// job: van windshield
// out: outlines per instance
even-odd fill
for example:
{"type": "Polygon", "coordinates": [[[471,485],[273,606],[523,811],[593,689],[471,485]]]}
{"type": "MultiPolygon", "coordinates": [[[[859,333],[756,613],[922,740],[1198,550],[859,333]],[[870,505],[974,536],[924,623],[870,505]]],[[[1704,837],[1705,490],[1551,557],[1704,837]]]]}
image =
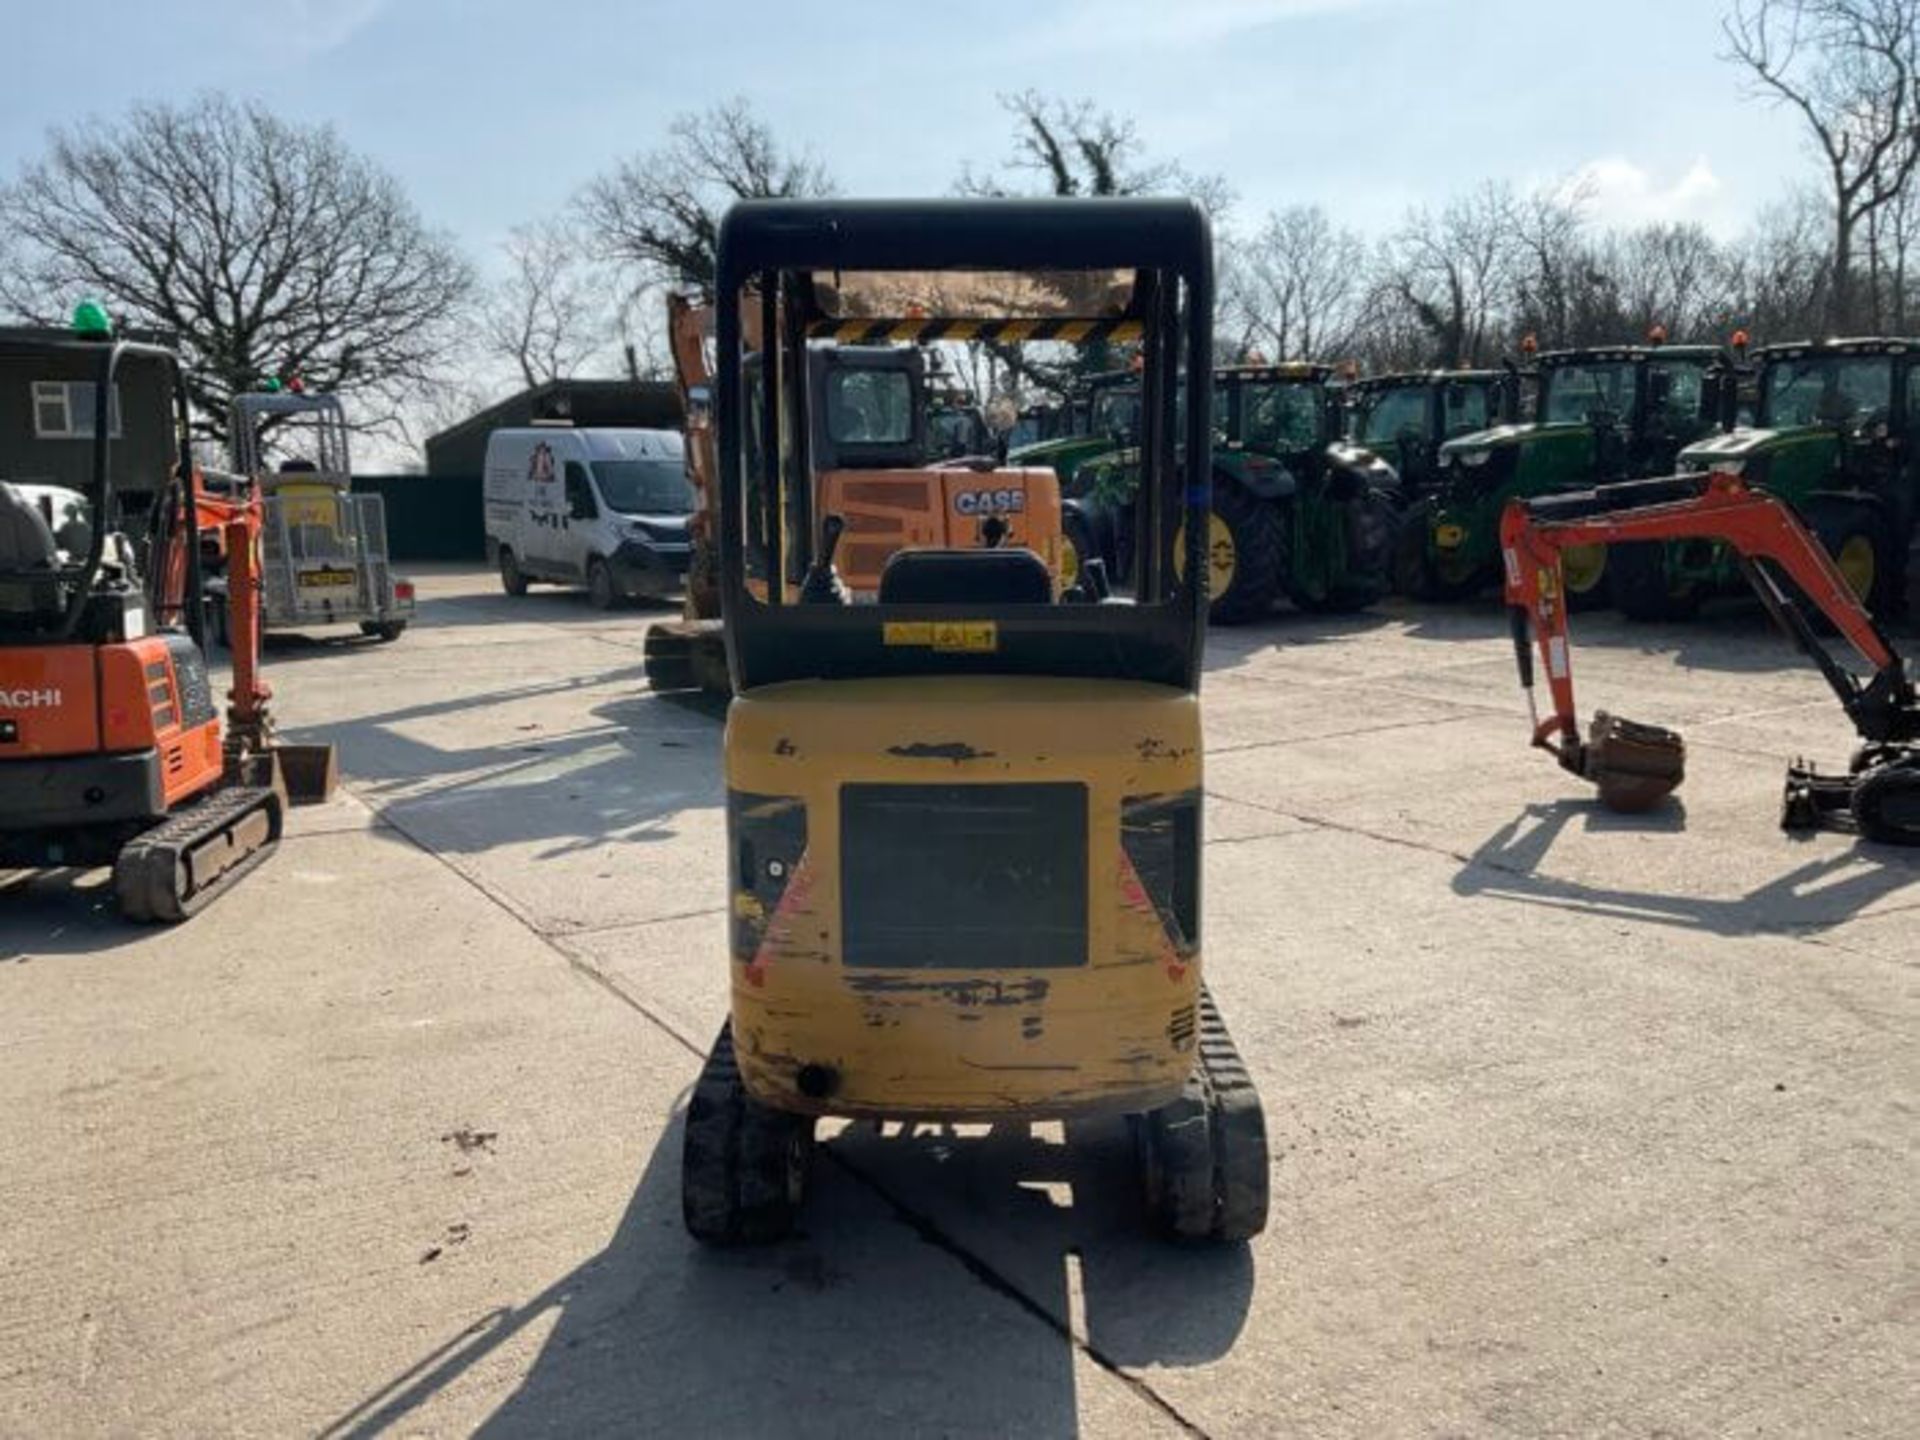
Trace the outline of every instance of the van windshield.
{"type": "Polygon", "coordinates": [[[683,461],[676,459],[643,459],[616,461],[596,461],[592,468],[603,499],[613,511],[628,514],[686,515],[694,509],[694,494],[685,474],[683,461]]]}

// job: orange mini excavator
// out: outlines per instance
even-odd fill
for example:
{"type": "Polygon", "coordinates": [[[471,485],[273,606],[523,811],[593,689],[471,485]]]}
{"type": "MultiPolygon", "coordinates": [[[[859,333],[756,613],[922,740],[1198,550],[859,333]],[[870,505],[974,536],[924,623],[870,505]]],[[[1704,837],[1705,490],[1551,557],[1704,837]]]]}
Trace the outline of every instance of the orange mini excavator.
{"type": "Polygon", "coordinates": [[[325,798],[335,774],[331,746],[284,746],[273,737],[268,688],[260,677],[259,498],[206,496],[191,463],[188,405],[178,358],[158,345],[117,341],[98,306],[82,305],[71,338],[27,332],[0,337],[0,354],[92,369],[92,450],[87,489],[0,481],[0,865],[23,868],[111,865],[119,908],[131,920],[176,921],[194,913],[272,853],[288,801],[325,798]],[[164,366],[171,389],[176,460],[154,498],[144,568],[132,544],[117,529],[109,455],[115,375],[135,366],[164,366]],[[233,680],[224,728],[215,704],[205,651],[200,549],[216,527],[233,562],[227,604],[233,680]]]}
{"type": "Polygon", "coordinates": [[[1677,787],[1684,775],[1684,744],[1676,732],[1599,713],[1583,740],[1574,705],[1561,556],[1571,546],[1711,542],[1729,547],[1774,621],[1820,669],[1863,741],[1846,774],[1824,774],[1802,761],[1789,767],[1781,824],[1790,831],[1833,826],[1882,843],[1920,845],[1920,704],[1905,664],[1820,543],[1785,503],[1723,472],[1624,483],[1509,504],[1501,522],[1505,586],[1522,686],[1533,706],[1533,649],[1537,646],[1553,699],[1553,714],[1543,720],[1535,710],[1533,744],[1552,753],[1564,768],[1597,784],[1603,804],[1625,811],[1649,808],[1677,787]],[[1847,668],[1816,632],[1800,603],[1809,603],[1872,669],[1864,679],[1847,668]]]}

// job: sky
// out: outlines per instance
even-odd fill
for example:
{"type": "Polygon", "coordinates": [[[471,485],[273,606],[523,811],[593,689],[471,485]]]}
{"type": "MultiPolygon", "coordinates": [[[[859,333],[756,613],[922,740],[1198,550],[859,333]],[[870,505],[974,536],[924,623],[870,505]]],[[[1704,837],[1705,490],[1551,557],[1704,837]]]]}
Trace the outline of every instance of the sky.
{"type": "Polygon", "coordinates": [[[1520,0],[1065,0],[933,5],[867,0],[655,4],[642,0],[248,0],[157,0],[111,8],[112,24],[89,37],[62,8],[3,0],[12,62],[0,90],[0,176],[43,151],[48,127],[115,115],[130,101],[217,89],[259,98],[293,117],[326,122],[405,182],[428,221],[451,230],[485,264],[513,225],[554,211],[615,158],[653,148],[674,115],[742,94],[790,141],[821,159],[848,195],[945,193],[966,161],[989,165],[1010,153],[1009,125],[996,96],[1033,87],[1132,115],[1151,152],[1227,178],[1239,198],[1232,218],[1247,225],[1273,207],[1313,201],[1368,234],[1388,230],[1411,204],[1435,203],[1492,175],[1526,186],[1587,173],[1598,220],[1697,219],[1724,235],[1814,171],[1790,116],[1744,96],[1738,74],[1718,58],[1723,0],[1608,0],[1590,5],[1520,0]]]}
{"type": "MultiPolygon", "coordinates": [[[[998,97],[1031,88],[1132,117],[1150,157],[1223,177],[1238,197],[1227,223],[1250,231],[1273,208],[1312,202],[1369,236],[1389,232],[1407,212],[1498,177],[1523,189],[1585,178],[1597,223],[1697,220],[1725,238],[1817,171],[1791,116],[1752,98],[1721,54],[1723,0],[998,0],[927,5],[904,0],[542,0],[151,0],[110,7],[90,35],[61,7],[2,0],[10,62],[0,86],[0,178],[44,152],[50,128],[118,116],[134,99],[187,99],[210,89],[258,99],[291,118],[324,123],[403,181],[428,224],[450,231],[485,273],[500,273],[500,244],[515,225],[558,212],[599,171],[660,144],[673,117],[742,95],[783,140],[820,160],[847,196],[947,194],[966,163],[989,170],[1012,153],[1011,129],[998,97]]],[[[479,388],[507,390],[503,370],[479,388]]]]}

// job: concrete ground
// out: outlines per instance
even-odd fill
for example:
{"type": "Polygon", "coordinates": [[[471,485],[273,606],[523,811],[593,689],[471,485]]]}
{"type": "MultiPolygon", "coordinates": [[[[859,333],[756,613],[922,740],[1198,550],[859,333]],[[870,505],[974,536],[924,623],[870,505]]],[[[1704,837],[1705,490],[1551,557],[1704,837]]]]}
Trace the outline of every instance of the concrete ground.
{"type": "Polygon", "coordinates": [[[1793,842],[1774,829],[1782,763],[1798,752],[1841,761],[1850,737],[1836,706],[1744,607],[1674,630],[1577,623],[1582,702],[1682,726],[1692,742],[1685,806],[1635,821],[1607,815],[1525,741],[1502,619],[1490,605],[1328,620],[1289,615],[1213,638],[1209,683],[1208,972],[1266,1098],[1276,1154],[1273,1226],[1248,1248],[1172,1251],[1145,1236],[1120,1126],[949,1136],[846,1132],[824,1149],[802,1237],[754,1254],[696,1251],[678,1223],[678,1112],[725,1006],[717,720],[645,692],[639,659],[646,610],[601,617],[559,593],[508,601],[479,574],[429,574],[419,625],[396,644],[278,644],[269,658],[287,724],[338,741],[349,781],[241,888],[182,929],[137,932],[112,917],[98,876],[11,877],[0,909],[0,1433],[11,1435],[417,1434],[958,1435],[1910,1435],[1920,1406],[1919,862],[1831,835],[1793,842]]]}

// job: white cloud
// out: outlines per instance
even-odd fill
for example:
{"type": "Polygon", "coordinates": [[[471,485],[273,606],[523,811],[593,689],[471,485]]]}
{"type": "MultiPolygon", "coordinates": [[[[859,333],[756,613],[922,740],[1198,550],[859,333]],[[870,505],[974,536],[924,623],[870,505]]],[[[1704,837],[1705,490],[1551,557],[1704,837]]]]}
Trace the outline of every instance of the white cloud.
{"type": "Polygon", "coordinates": [[[1622,156],[1606,156],[1587,162],[1559,185],[1562,196],[1584,198],[1587,215],[1601,228],[1627,228],[1650,223],[1698,222],[1716,231],[1738,228],[1738,217],[1727,214],[1728,198],[1723,184],[1705,157],[1699,157],[1677,175],[1661,175],[1622,156]]]}

